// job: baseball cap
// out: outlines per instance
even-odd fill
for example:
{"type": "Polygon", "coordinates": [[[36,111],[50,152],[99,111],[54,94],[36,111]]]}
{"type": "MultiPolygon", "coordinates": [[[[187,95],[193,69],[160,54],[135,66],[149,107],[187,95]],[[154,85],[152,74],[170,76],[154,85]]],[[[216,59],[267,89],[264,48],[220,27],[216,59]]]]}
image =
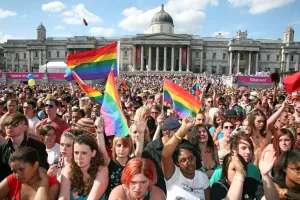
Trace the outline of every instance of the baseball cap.
{"type": "Polygon", "coordinates": [[[162,131],[171,130],[169,131],[174,131],[178,130],[181,126],[181,122],[178,118],[174,117],[170,117],[166,119],[163,124],[162,131]]]}

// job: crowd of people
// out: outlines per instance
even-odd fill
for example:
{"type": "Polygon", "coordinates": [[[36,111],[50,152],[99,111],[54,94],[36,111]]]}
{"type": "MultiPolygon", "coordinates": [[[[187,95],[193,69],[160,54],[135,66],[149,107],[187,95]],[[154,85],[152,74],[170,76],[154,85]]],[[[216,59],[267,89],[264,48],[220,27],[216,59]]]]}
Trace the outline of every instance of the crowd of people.
{"type": "MultiPolygon", "coordinates": [[[[58,200],[107,200],[165,200],[216,200],[265,199],[270,200],[283,199],[300,200],[300,97],[289,95],[275,84],[273,88],[239,90],[226,87],[218,76],[185,74],[165,76],[194,95],[203,103],[197,116],[187,116],[181,119],[171,105],[164,102],[163,93],[163,79],[165,74],[147,75],[124,74],[116,78],[118,83],[125,81],[130,89],[118,88],[123,111],[126,117],[129,130],[128,136],[113,136],[121,133],[105,133],[105,126],[101,110],[101,105],[91,101],[78,85],[72,83],[63,85],[45,84],[29,87],[24,84],[10,84],[0,85],[0,199],[17,200],[58,200]],[[201,91],[198,97],[192,89],[195,79],[199,80],[201,91]]],[[[97,84],[93,87],[104,93],[105,86],[97,84]]]]}

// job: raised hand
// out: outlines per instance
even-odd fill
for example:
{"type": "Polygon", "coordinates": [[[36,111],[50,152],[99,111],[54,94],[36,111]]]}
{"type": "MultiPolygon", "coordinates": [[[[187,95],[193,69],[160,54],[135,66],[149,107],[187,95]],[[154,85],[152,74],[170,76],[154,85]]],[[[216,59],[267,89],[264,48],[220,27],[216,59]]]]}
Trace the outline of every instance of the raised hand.
{"type": "Polygon", "coordinates": [[[246,172],[244,168],[244,167],[240,161],[236,152],[234,152],[234,154],[232,158],[232,162],[236,171],[236,175],[241,176],[244,178],[246,176],[246,172]]]}
{"type": "Polygon", "coordinates": [[[190,119],[190,115],[186,116],[188,117],[183,118],[181,127],[180,128],[184,130],[186,132],[190,129],[195,125],[195,118],[190,119]]]}
{"type": "Polygon", "coordinates": [[[163,125],[164,119],[165,121],[165,116],[162,114],[160,114],[157,119],[157,122],[158,126],[162,127],[163,125]]]}
{"type": "Polygon", "coordinates": [[[134,123],[136,123],[137,130],[139,134],[144,133],[147,125],[147,121],[146,117],[147,117],[146,115],[142,115],[140,116],[139,116],[138,120],[134,123]]]}
{"type": "Polygon", "coordinates": [[[269,144],[264,150],[261,157],[259,164],[259,168],[262,175],[267,175],[273,167],[276,159],[275,155],[275,151],[272,144],[269,144]]]}

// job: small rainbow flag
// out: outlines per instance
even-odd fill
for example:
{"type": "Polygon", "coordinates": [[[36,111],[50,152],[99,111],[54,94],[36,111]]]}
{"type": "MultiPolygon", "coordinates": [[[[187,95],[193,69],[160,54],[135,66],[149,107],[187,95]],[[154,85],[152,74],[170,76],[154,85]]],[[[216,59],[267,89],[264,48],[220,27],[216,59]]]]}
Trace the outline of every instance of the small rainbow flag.
{"type": "Polygon", "coordinates": [[[195,95],[199,97],[200,95],[200,91],[201,93],[200,89],[200,85],[198,80],[197,78],[194,82],[194,83],[192,87],[192,91],[195,95]]]}
{"type": "Polygon", "coordinates": [[[83,91],[87,94],[90,99],[96,103],[102,104],[103,102],[103,97],[104,97],[102,93],[95,89],[85,84],[75,72],[73,71],[72,73],[74,78],[78,84],[79,86],[82,90],[83,91]]]}
{"type": "Polygon", "coordinates": [[[104,117],[105,132],[107,136],[115,135],[116,136],[127,136],[129,132],[128,126],[127,124],[127,120],[122,110],[121,104],[113,72],[114,71],[110,71],[107,81],[106,85],[106,89],[104,95],[103,103],[101,109],[101,113],[104,117]]]}
{"type": "Polygon", "coordinates": [[[166,78],[164,78],[164,88],[163,86],[164,92],[164,102],[167,102],[172,104],[174,109],[178,115],[182,118],[183,118],[191,114],[192,117],[196,117],[201,107],[202,103],[191,94],[179,86],[174,83],[170,80],[166,78]]]}
{"type": "Polygon", "coordinates": [[[125,90],[130,90],[130,87],[126,84],[125,80],[122,80],[119,86],[120,87],[124,89],[125,90]]]}
{"type": "MultiPolygon", "coordinates": [[[[74,80],[74,77],[72,75],[72,70],[83,80],[106,79],[111,69],[111,65],[117,66],[118,48],[118,41],[111,44],[100,48],[94,49],[90,51],[69,54],[66,59],[68,67],[65,72],[65,79],[68,81],[74,80]]],[[[116,66],[114,69],[114,75],[117,76],[118,71],[116,66]]]]}

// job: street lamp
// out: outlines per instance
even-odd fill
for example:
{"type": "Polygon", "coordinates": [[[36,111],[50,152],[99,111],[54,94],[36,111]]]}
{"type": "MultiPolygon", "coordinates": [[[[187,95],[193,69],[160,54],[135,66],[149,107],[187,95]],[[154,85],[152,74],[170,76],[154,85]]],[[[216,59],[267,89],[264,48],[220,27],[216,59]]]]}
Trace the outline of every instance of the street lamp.
{"type": "Polygon", "coordinates": [[[47,66],[47,60],[48,62],[47,58],[45,59],[46,63],[46,67],[45,72],[47,73],[48,72],[47,69],[48,71],[47,66]]]}

